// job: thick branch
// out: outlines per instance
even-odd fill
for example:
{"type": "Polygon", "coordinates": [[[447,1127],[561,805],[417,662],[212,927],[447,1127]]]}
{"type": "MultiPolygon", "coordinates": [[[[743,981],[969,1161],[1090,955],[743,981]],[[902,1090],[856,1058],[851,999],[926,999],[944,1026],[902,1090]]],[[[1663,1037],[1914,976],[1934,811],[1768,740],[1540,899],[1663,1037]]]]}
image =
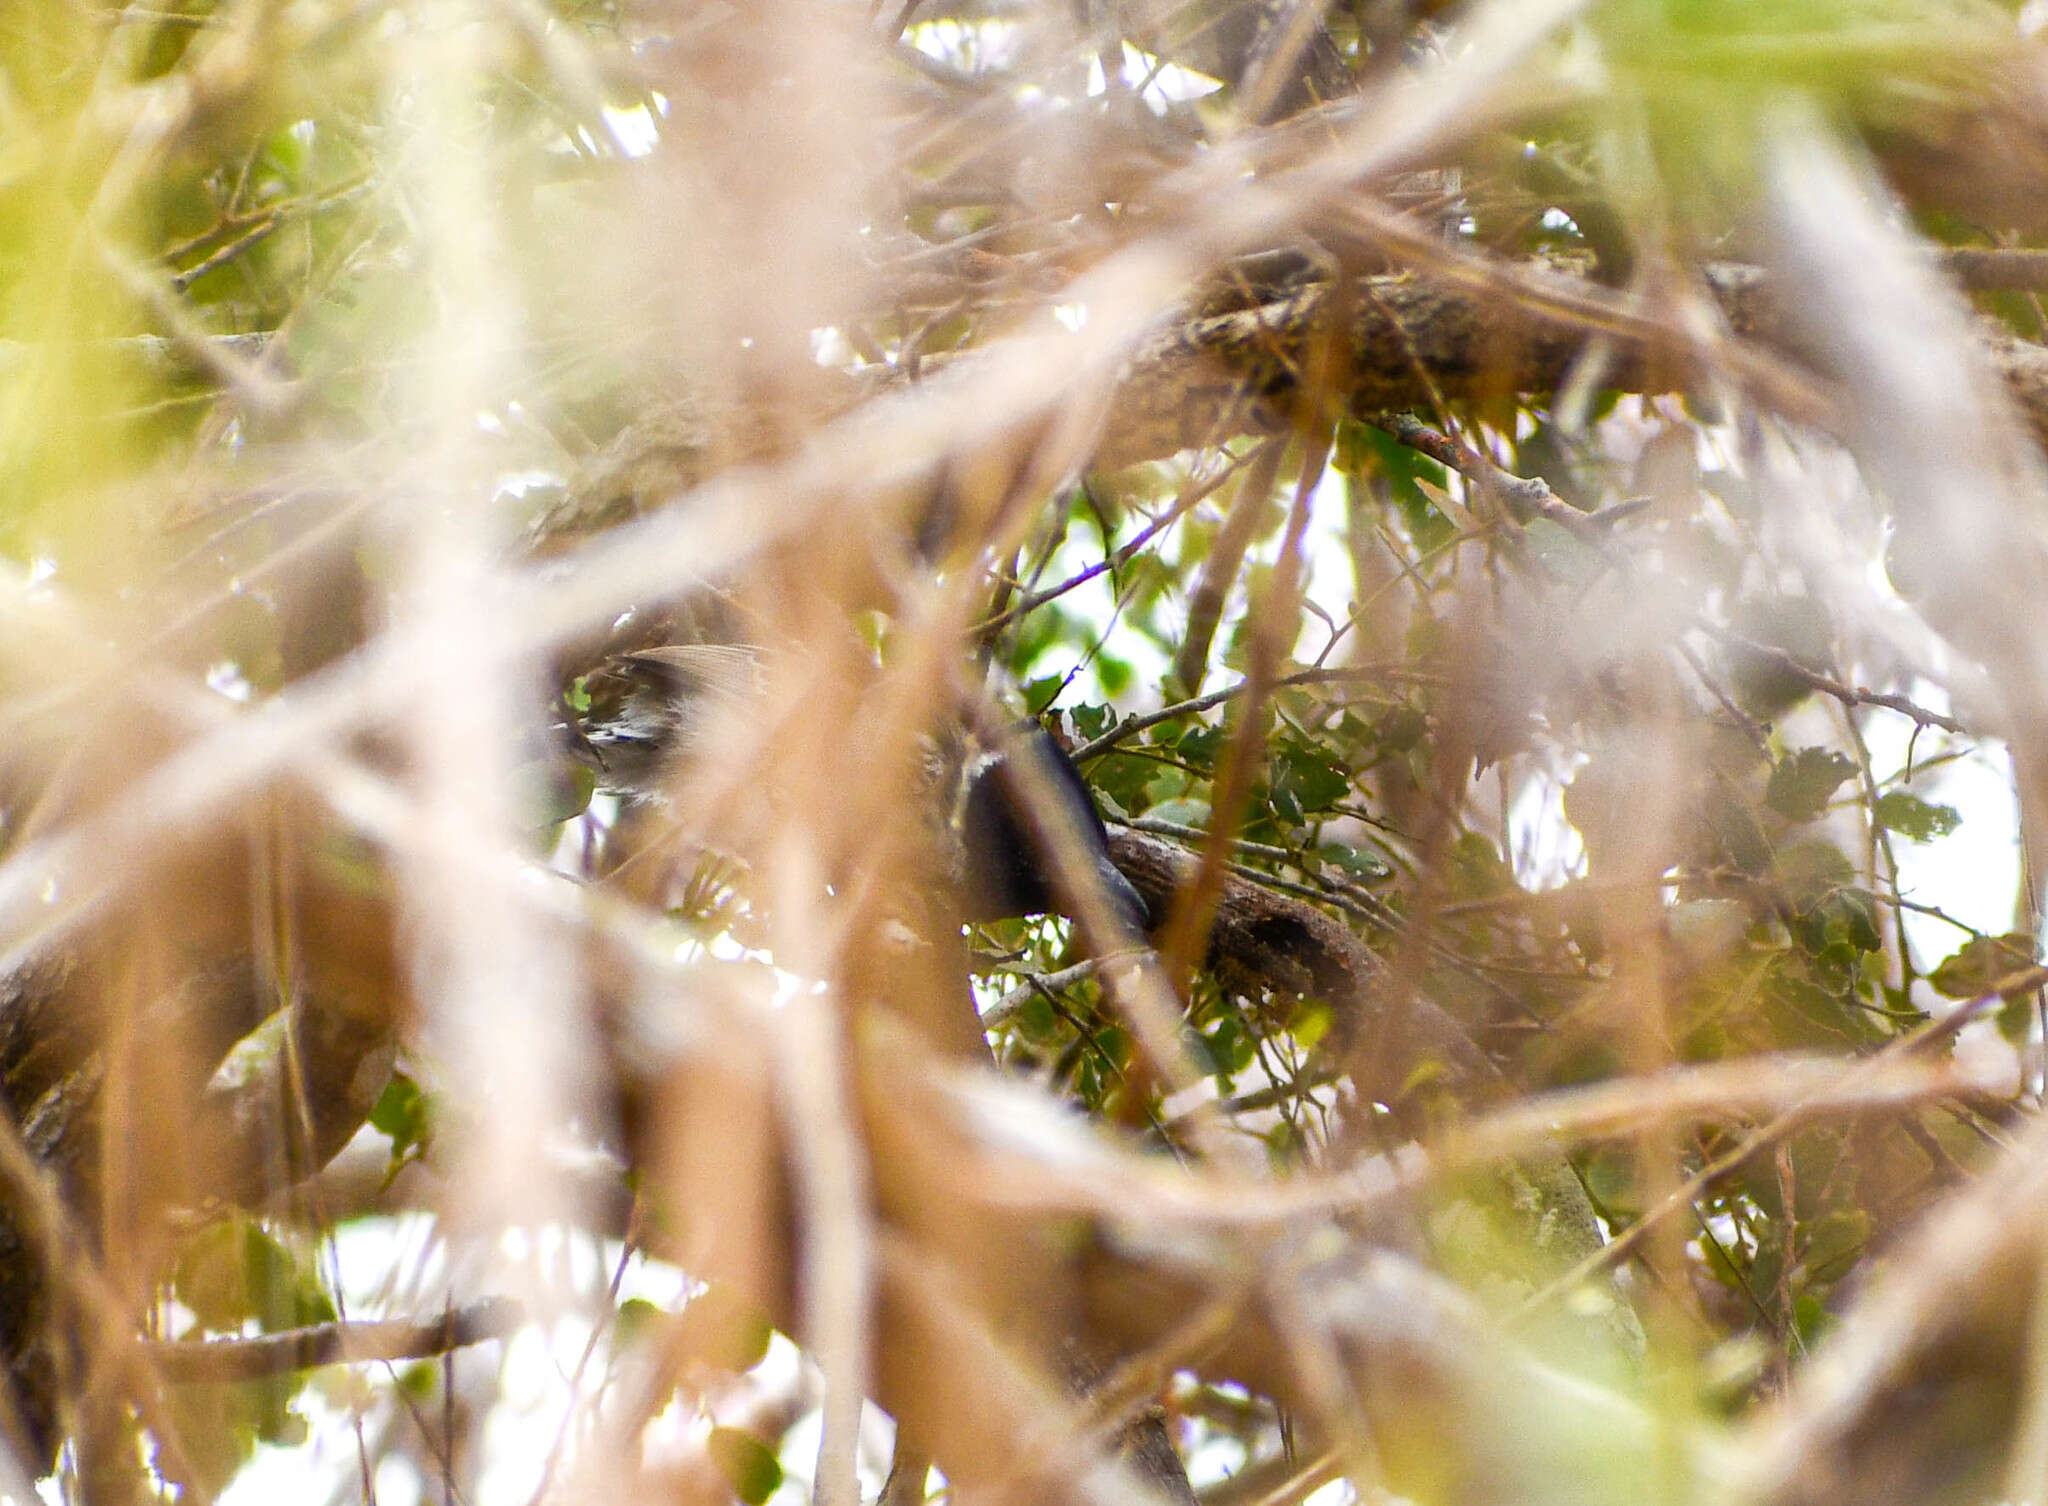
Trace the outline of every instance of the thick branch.
{"type": "MultiPolygon", "coordinates": [[[[1499,1086],[1499,1073],[1457,1022],[1434,1004],[1418,997],[1397,1011],[1385,996],[1386,966],[1346,926],[1307,903],[1274,892],[1238,875],[1224,875],[1204,965],[1227,984],[1253,996],[1321,1000],[1333,1011],[1333,1044],[1339,1056],[1359,1032],[1398,1033],[1396,1042],[1378,1058],[1388,1067],[1383,1082],[1359,1085],[1369,1098],[1396,1095],[1418,1067],[1428,1064],[1446,1072],[1463,1097],[1484,1098],[1499,1086]]],[[[1110,856],[1156,914],[1167,914],[1180,887],[1191,879],[1197,862],[1193,855],[1171,843],[1124,828],[1110,831],[1110,856]]]]}
{"type": "MultiPolygon", "coordinates": [[[[1346,407],[1359,418],[1408,408],[1429,413],[1440,398],[1462,403],[1509,396],[1540,400],[1561,388],[1594,334],[1610,344],[1603,385],[1633,391],[1666,392],[1698,378],[1698,360],[1674,326],[1646,318],[1612,290],[1548,270],[1542,274],[1543,298],[1533,296],[1521,271],[1459,257],[1460,287],[1434,275],[1397,274],[1360,279],[1349,301],[1351,328],[1346,407]]],[[[1236,428],[1275,433],[1287,425],[1311,337],[1323,317],[1329,289],[1316,284],[1259,306],[1180,320],[1163,327],[1133,354],[1107,416],[1097,464],[1109,469],[1169,455],[1236,428]]],[[[1752,267],[1708,267],[1703,283],[1754,369],[1793,376],[1800,367],[1765,278],[1752,267]]],[[[1987,320],[1981,327],[1988,354],[2036,436],[2048,442],[2048,352],[1987,320]]]]}

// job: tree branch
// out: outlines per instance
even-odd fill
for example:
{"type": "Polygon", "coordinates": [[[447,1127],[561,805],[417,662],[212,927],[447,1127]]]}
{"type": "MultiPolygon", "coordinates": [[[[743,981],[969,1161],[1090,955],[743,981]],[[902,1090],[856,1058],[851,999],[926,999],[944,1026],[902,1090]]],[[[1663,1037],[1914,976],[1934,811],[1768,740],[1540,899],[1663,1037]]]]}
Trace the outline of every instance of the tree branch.
{"type": "MultiPolygon", "coordinates": [[[[1366,277],[1362,294],[1349,300],[1348,413],[1370,422],[1385,414],[1430,407],[1436,395],[1458,402],[1512,395],[1541,400],[1565,383],[1590,333],[1612,340],[1617,355],[1606,384],[1628,391],[1657,392],[1683,386],[1709,361],[1731,363],[1732,373],[1767,403],[1799,421],[1834,428],[1842,418],[1827,384],[1804,368],[1777,309],[1770,281],[1755,267],[1721,263],[1704,268],[1703,284],[1730,333],[1709,352],[1672,317],[1646,312],[1634,299],[1551,264],[1529,266],[1446,249],[1391,215],[1358,210],[1348,216],[1356,236],[1377,236],[1376,249],[1429,260],[1421,271],[1366,277]]],[[[1159,458],[1196,445],[1234,405],[1243,404],[1245,427],[1270,434],[1285,429],[1311,336],[1325,316],[1330,288],[1314,283],[1255,307],[1177,320],[1161,328],[1134,353],[1110,406],[1097,464],[1106,469],[1159,458]]],[[[2048,352],[1987,319],[1981,326],[1987,352],[2037,438],[2048,443],[2048,352]]],[[[1986,286],[1995,275],[2027,285],[2042,272],[2037,256],[1985,253],[1991,260],[1949,258],[1966,286],[1986,286]]]]}
{"type": "Polygon", "coordinates": [[[331,1322],[256,1336],[190,1341],[145,1341],[140,1347],[167,1381],[186,1383],[249,1380],[338,1363],[396,1362],[436,1357],[464,1347],[507,1337],[527,1321],[523,1306],[511,1298],[493,1297],[447,1311],[434,1319],[331,1322]]]}
{"type": "Polygon", "coordinates": [[[1932,726],[1956,734],[1967,734],[1967,728],[1957,719],[1922,707],[1901,694],[1875,691],[1862,687],[1852,687],[1805,664],[1781,647],[1760,642],[1701,620],[1700,629],[1730,647],[1768,662],[1773,668],[1800,680],[1813,690],[1829,696],[1849,707],[1868,705],[1893,710],[1924,726],[1932,726]]]}

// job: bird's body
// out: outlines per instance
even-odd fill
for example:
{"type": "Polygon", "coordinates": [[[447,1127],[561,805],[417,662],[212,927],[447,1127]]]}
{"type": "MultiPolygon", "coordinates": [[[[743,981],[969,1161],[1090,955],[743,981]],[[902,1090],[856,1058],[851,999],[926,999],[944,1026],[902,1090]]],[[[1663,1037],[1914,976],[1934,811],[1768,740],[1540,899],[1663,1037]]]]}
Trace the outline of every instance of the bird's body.
{"type": "Polygon", "coordinates": [[[978,756],[963,772],[956,822],[963,864],[962,887],[971,920],[992,920],[1042,913],[1074,914],[1083,907],[1069,886],[1093,881],[1135,935],[1144,935],[1151,921],[1145,902],[1109,858],[1107,831],[1080,772],[1055,741],[1034,722],[1012,730],[1007,747],[978,756]],[[1070,841],[1071,870],[1058,860],[1057,848],[1070,841]]]}
{"type": "MultiPolygon", "coordinates": [[[[965,918],[978,922],[1047,913],[1076,914],[1077,885],[1093,884],[1134,933],[1142,934],[1151,921],[1143,901],[1109,859],[1107,833],[1083,778],[1055,741],[1033,721],[1006,730],[998,747],[982,749],[958,729],[930,747],[925,806],[951,839],[965,918]]],[[[758,650],[732,644],[686,644],[637,651],[612,660],[588,678],[590,709],[578,722],[573,751],[596,772],[598,786],[635,801],[656,801],[682,761],[708,753],[703,740],[717,708],[758,695],[763,674],[758,650]]]]}
{"type": "Polygon", "coordinates": [[[650,648],[616,657],[589,678],[590,710],[578,720],[576,753],[596,771],[599,787],[635,799],[656,799],[675,762],[701,752],[704,731],[717,707],[755,696],[762,688],[759,655],[749,647],[726,644],[686,644],[650,648]]]}

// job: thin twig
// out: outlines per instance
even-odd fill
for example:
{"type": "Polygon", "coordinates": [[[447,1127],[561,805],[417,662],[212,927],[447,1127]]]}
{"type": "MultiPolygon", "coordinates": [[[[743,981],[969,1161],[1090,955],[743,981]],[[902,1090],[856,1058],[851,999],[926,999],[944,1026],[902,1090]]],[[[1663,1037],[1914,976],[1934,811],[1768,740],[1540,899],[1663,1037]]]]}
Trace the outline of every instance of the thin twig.
{"type": "Polygon", "coordinates": [[[1384,413],[1368,420],[1404,445],[1467,477],[1485,494],[1495,498],[1518,523],[1542,517],[1587,542],[1602,542],[1611,523],[1642,510],[1643,499],[1626,499],[1594,515],[1567,504],[1540,478],[1519,476],[1503,468],[1470,445],[1426,425],[1409,413],[1384,413]]]}
{"type": "MultiPolygon", "coordinates": [[[[1140,732],[1181,717],[1205,712],[1245,694],[1249,680],[1240,680],[1231,685],[1165,706],[1154,712],[1128,717],[1100,736],[1079,746],[1069,755],[1078,763],[1098,757],[1140,732]]],[[[1443,677],[1412,669],[1404,663],[1304,670],[1276,677],[1271,683],[1273,689],[1312,685],[1366,682],[1440,684],[1443,677]]]]}
{"type": "Polygon", "coordinates": [[[267,1334],[196,1341],[143,1340],[139,1347],[168,1381],[182,1383],[250,1380],[328,1365],[407,1361],[436,1357],[464,1347],[510,1336],[527,1321],[523,1306],[509,1297],[492,1297],[455,1309],[428,1320],[391,1320],[324,1323],[267,1334]]]}
{"type": "Polygon", "coordinates": [[[198,262],[170,277],[170,286],[181,293],[213,271],[235,260],[300,215],[312,215],[343,204],[366,193],[374,181],[366,176],[340,189],[304,200],[275,205],[249,218],[237,234],[231,229],[232,238],[198,262]]]}
{"type": "Polygon", "coordinates": [[[1095,975],[1105,967],[1139,961],[1147,955],[1147,948],[1117,950],[1100,956],[1092,956],[1075,965],[1049,973],[1026,975],[1020,985],[1007,991],[980,1016],[983,1030],[994,1030],[1008,1023],[1027,1002],[1055,990],[1064,989],[1095,975]]]}
{"type": "Polygon", "coordinates": [[[1766,660],[1772,667],[1799,679],[1814,690],[1832,697],[1847,706],[1868,705],[1895,711],[1922,725],[1933,726],[1958,735],[1968,735],[1968,729],[1957,719],[1920,706],[1903,695],[1850,686],[1806,665],[1784,649],[1747,638],[1741,634],[1702,620],[1697,624],[1706,634],[1740,651],[1766,660]]]}
{"type": "Polygon", "coordinates": [[[1194,478],[1185,492],[1167,510],[1130,539],[1098,561],[1055,585],[1031,592],[996,615],[977,625],[974,631],[977,635],[991,632],[1105,574],[1122,568],[1154,539],[1227,481],[1245,462],[1234,459],[1212,475],[1194,478]]]}

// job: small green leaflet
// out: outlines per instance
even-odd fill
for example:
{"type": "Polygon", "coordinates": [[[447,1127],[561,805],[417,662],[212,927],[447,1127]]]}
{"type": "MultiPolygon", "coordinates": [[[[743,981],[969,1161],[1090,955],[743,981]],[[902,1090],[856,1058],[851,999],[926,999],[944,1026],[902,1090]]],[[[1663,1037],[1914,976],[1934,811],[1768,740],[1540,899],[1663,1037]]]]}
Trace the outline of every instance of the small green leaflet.
{"type": "Polygon", "coordinates": [[[1894,791],[1881,796],[1875,807],[1876,819],[1887,829],[1916,842],[1927,842],[1953,833],[1961,824],[1961,814],[1955,807],[1927,802],[1905,791],[1894,791]]]}

